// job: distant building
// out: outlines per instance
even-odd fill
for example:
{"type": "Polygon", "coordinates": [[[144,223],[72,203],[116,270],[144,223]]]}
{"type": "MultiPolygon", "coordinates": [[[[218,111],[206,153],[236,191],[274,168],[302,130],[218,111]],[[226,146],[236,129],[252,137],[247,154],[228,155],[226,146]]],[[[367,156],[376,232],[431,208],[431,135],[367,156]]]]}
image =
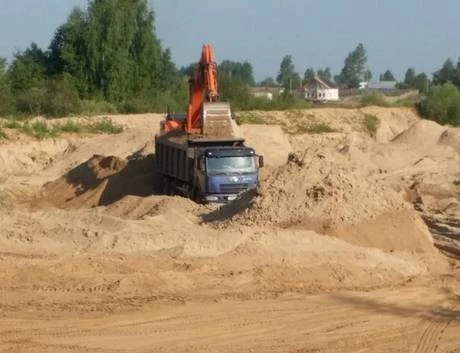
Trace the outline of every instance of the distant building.
{"type": "Polygon", "coordinates": [[[369,82],[360,82],[359,85],[359,89],[362,90],[367,89],[369,84],[369,82]]]}
{"type": "Polygon", "coordinates": [[[339,89],[337,85],[325,78],[316,76],[308,81],[303,85],[302,91],[306,100],[325,102],[328,101],[339,101],[339,89]]]}
{"type": "Polygon", "coordinates": [[[366,88],[367,90],[371,90],[383,92],[393,91],[397,89],[397,81],[382,81],[378,82],[372,82],[368,84],[366,88]]]}
{"type": "Polygon", "coordinates": [[[250,93],[255,97],[260,98],[264,98],[271,101],[275,95],[277,95],[281,93],[281,87],[276,86],[274,87],[270,87],[259,86],[255,87],[250,87],[250,93]]]}

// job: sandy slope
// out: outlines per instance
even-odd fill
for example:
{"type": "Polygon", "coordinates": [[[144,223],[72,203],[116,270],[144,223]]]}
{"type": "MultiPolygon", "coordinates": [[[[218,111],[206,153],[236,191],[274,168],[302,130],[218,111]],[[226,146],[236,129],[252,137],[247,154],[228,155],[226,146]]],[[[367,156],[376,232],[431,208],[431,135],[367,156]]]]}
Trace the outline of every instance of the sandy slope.
{"type": "Polygon", "coordinates": [[[421,216],[437,236],[455,242],[455,222],[460,220],[458,129],[446,128],[419,119],[408,109],[367,108],[362,110],[327,109],[268,113],[267,120],[288,124],[294,118],[297,124],[313,121],[334,124],[338,132],[322,135],[285,135],[279,126],[243,126],[239,130],[267,161],[260,195],[247,195],[226,207],[201,206],[183,198],[157,195],[152,140],[162,116],[156,114],[110,117],[127,128],[117,136],[66,136],[54,140],[38,141],[21,135],[0,144],[0,318],[0,351],[75,352],[125,351],[142,352],[239,352],[243,351],[316,352],[434,351],[438,349],[454,352],[460,349],[455,333],[459,325],[459,275],[433,245],[433,239],[421,216]],[[381,124],[374,138],[362,126],[367,113],[379,117],[381,124]],[[447,223],[451,233],[442,232],[447,223]]]}

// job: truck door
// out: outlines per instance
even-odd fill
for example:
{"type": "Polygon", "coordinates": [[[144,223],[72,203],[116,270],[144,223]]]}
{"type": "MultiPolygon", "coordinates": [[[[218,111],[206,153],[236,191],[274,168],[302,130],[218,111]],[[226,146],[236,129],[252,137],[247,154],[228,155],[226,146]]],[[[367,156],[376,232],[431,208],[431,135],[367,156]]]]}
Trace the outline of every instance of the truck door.
{"type": "Polygon", "coordinates": [[[197,175],[196,182],[196,186],[200,192],[201,195],[205,195],[207,193],[206,182],[206,169],[205,158],[202,154],[198,159],[197,161],[196,170],[196,177],[197,175]]]}

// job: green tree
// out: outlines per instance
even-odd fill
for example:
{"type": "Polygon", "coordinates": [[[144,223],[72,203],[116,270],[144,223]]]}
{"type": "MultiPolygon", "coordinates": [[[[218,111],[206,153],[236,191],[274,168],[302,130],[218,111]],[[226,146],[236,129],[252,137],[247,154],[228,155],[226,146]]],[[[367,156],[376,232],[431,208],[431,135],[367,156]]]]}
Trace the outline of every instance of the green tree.
{"type": "Polygon", "coordinates": [[[0,114],[9,114],[14,112],[14,100],[11,91],[8,79],[6,72],[6,59],[0,57],[0,114]]]}
{"type": "Polygon", "coordinates": [[[190,65],[184,66],[179,69],[179,74],[183,76],[191,77],[195,71],[197,64],[198,63],[191,63],[190,65]]]}
{"type": "Polygon", "coordinates": [[[380,75],[380,81],[396,81],[396,80],[394,76],[390,70],[386,70],[383,74],[380,75]]]}
{"type": "Polygon", "coordinates": [[[460,92],[454,85],[450,83],[445,84],[433,87],[428,93],[426,98],[418,105],[419,110],[422,116],[435,121],[441,124],[451,124],[455,126],[460,126],[460,92]]]}
{"type": "Polygon", "coordinates": [[[89,64],[88,47],[88,37],[89,23],[88,14],[76,6],[72,11],[68,18],[67,22],[57,29],[49,47],[49,62],[48,67],[50,75],[70,74],[76,79],[75,83],[81,95],[89,98],[90,94],[97,91],[97,87],[91,84],[88,73],[89,64]]]}
{"type": "Polygon", "coordinates": [[[447,59],[444,63],[441,69],[434,73],[433,78],[433,83],[436,85],[441,85],[448,82],[458,85],[457,79],[458,77],[457,69],[451,59],[447,59]]]}
{"type": "Polygon", "coordinates": [[[33,42],[31,46],[24,51],[15,53],[13,60],[8,70],[8,79],[10,83],[11,90],[15,100],[16,109],[20,112],[37,115],[42,113],[46,90],[47,68],[47,55],[33,42]]]}
{"type": "Polygon", "coordinates": [[[364,80],[367,70],[366,66],[367,62],[367,57],[366,50],[361,42],[352,52],[350,52],[344,62],[344,66],[340,74],[336,76],[335,80],[339,83],[353,88],[358,88],[360,81],[364,80]]]}
{"type": "Polygon", "coordinates": [[[310,80],[316,76],[316,72],[315,72],[314,68],[307,68],[304,74],[304,81],[308,81],[310,80]]]}
{"type": "Polygon", "coordinates": [[[317,75],[320,77],[325,78],[329,80],[332,80],[332,75],[331,71],[329,67],[328,67],[324,69],[320,69],[317,71],[317,75]]]}
{"type": "Polygon", "coordinates": [[[414,68],[408,68],[405,74],[404,84],[408,87],[413,89],[415,81],[416,77],[416,73],[414,68]]]}
{"type": "Polygon", "coordinates": [[[255,80],[253,74],[253,68],[251,64],[247,61],[243,62],[236,62],[228,60],[224,60],[218,67],[218,71],[222,73],[227,75],[231,79],[238,78],[242,81],[248,85],[253,86],[255,85],[255,80]]]}
{"type": "Polygon", "coordinates": [[[272,77],[267,77],[258,84],[261,86],[263,86],[272,87],[277,85],[275,81],[272,77]]]}
{"type": "Polygon", "coordinates": [[[242,109],[246,108],[249,104],[250,98],[249,86],[243,81],[241,77],[230,77],[227,72],[218,71],[218,79],[219,83],[220,95],[222,99],[230,102],[234,108],[238,109],[242,109]]]}
{"type": "Polygon", "coordinates": [[[297,87],[301,86],[301,79],[299,75],[295,70],[295,67],[291,55],[286,55],[281,62],[279,72],[276,79],[278,83],[284,87],[288,91],[297,87]]]}
{"type": "Polygon", "coordinates": [[[422,93],[426,93],[429,91],[430,85],[430,81],[428,77],[425,73],[419,73],[414,79],[412,87],[418,90],[422,93]]]}
{"type": "Polygon", "coordinates": [[[367,69],[364,74],[364,81],[367,82],[371,81],[373,77],[372,71],[369,69],[367,69]]]}
{"type": "Polygon", "coordinates": [[[13,92],[16,93],[24,92],[32,88],[36,88],[43,87],[46,79],[47,61],[46,54],[33,42],[30,47],[24,51],[15,53],[14,56],[13,61],[9,68],[8,73],[9,78],[13,92]]]}
{"type": "Polygon", "coordinates": [[[137,97],[142,96],[148,99],[157,97],[176,87],[179,79],[169,51],[162,49],[154,30],[154,12],[149,8],[147,0],[91,0],[86,11],[77,8],[73,10],[65,24],[58,28],[50,46],[50,71],[54,74],[60,74],[67,73],[76,78],[76,83],[81,95],[95,98],[102,97],[109,101],[116,102],[124,101],[137,97]]]}

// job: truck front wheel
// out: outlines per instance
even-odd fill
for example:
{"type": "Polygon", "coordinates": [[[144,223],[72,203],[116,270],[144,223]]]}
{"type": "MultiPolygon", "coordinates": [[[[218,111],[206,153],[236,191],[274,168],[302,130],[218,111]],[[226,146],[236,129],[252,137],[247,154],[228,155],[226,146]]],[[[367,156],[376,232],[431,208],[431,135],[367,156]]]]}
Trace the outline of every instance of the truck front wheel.
{"type": "Polygon", "coordinates": [[[199,204],[202,204],[203,202],[203,198],[202,200],[201,194],[198,188],[193,188],[191,198],[193,201],[199,204]]]}

